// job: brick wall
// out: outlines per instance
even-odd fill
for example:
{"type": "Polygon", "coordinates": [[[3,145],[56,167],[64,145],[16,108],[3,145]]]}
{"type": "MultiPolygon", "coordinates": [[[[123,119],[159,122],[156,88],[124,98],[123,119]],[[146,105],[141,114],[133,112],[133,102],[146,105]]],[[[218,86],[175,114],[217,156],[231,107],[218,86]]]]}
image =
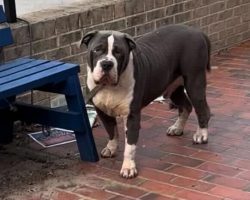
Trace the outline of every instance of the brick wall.
{"type": "MultiPolygon", "coordinates": [[[[81,71],[80,78],[84,90],[85,87],[86,65],[85,58],[86,50],[83,46],[81,50],[77,48],[77,43],[85,32],[95,29],[110,29],[123,31],[128,33],[136,38],[148,32],[166,24],[185,24],[201,28],[211,38],[213,52],[223,49],[250,38],[250,0],[104,0],[95,0],[88,4],[84,3],[73,4],[70,6],[60,7],[24,15],[22,18],[30,22],[30,27],[24,22],[20,22],[11,25],[15,40],[15,44],[4,49],[4,57],[6,61],[19,57],[27,56],[31,53],[34,58],[56,59],[68,62],[79,63],[81,66],[81,71]]],[[[35,93],[34,97],[35,101],[50,104],[51,102],[56,105],[59,101],[53,96],[43,93],[35,93]]],[[[29,94],[21,98],[29,100],[29,94]]]]}

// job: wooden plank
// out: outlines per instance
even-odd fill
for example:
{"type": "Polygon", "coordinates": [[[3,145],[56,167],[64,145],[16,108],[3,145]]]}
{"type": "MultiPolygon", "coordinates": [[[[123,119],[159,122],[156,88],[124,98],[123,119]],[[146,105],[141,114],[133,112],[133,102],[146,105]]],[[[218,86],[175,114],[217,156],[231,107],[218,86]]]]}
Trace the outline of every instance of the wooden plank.
{"type": "Polygon", "coordinates": [[[41,91],[54,93],[67,95],[71,96],[76,94],[76,91],[73,89],[68,87],[66,82],[61,82],[57,84],[53,84],[55,83],[45,85],[38,88],[36,89],[40,91],[41,91]]]}
{"type": "Polygon", "coordinates": [[[0,86],[10,82],[17,81],[15,80],[21,79],[26,77],[30,77],[36,74],[40,75],[41,73],[42,72],[47,70],[58,66],[64,64],[61,62],[46,62],[46,63],[28,68],[28,70],[25,70],[12,74],[11,75],[0,78],[0,86]]]}
{"type": "Polygon", "coordinates": [[[25,91],[37,88],[50,83],[57,83],[61,81],[65,80],[69,77],[76,74],[80,71],[80,69],[79,65],[73,64],[69,64],[65,63],[56,67],[31,75],[18,80],[1,85],[0,90],[0,99],[5,98],[9,96],[13,96],[17,94],[19,94],[25,91]]]}
{"type": "Polygon", "coordinates": [[[9,45],[13,43],[13,40],[10,28],[8,27],[6,28],[1,28],[0,31],[0,37],[1,35],[0,40],[0,47],[3,47],[9,45]]]}
{"type": "Polygon", "coordinates": [[[0,65],[0,73],[6,70],[10,70],[8,69],[19,66],[30,62],[34,61],[34,59],[24,58],[19,58],[21,59],[17,59],[12,61],[7,62],[4,64],[0,65]]]}
{"type": "Polygon", "coordinates": [[[87,113],[83,97],[79,80],[79,76],[75,75],[69,78],[67,82],[67,88],[73,88],[71,89],[77,93],[73,96],[69,96],[65,95],[68,108],[71,111],[79,112],[80,111],[83,115],[83,120],[82,125],[83,123],[84,129],[83,130],[75,133],[76,138],[78,147],[80,154],[81,159],[93,162],[95,162],[99,160],[94,140],[87,113]]]}
{"type": "MultiPolygon", "coordinates": [[[[9,68],[4,71],[0,72],[0,78],[5,78],[3,77],[9,78],[6,76],[10,76],[13,75],[14,77],[14,73],[16,76],[18,72],[21,72],[29,69],[33,67],[39,67],[39,65],[44,64],[50,62],[46,60],[34,60],[34,61],[20,65],[15,67],[9,68]]],[[[29,71],[26,72],[29,73],[29,71]]]]}
{"type": "Polygon", "coordinates": [[[83,116],[80,110],[78,111],[80,112],[61,111],[50,108],[47,108],[35,105],[31,105],[23,103],[17,103],[14,105],[18,108],[17,109],[16,117],[21,120],[28,122],[37,123],[45,125],[54,127],[58,127],[75,131],[83,131],[83,116]]]}

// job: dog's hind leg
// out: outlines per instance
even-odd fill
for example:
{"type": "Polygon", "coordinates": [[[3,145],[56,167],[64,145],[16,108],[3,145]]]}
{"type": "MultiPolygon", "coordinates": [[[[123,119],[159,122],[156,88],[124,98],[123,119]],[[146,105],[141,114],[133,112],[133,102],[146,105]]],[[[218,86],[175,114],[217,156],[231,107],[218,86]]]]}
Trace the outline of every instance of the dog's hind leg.
{"type": "Polygon", "coordinates": [[[174,105],[178,107],[178,118],[176,122],[171,126],[169,127],[167,131],[167,135],[174,136],[179,136],[183,134],[183,130],[186,122],[192,110],[192,106],[186,95],[184,91],[184,86],[180,86],[171,94],[170,98],[174,105]]]}
{"type": "Polygon", "coordinates": [[[185,88],[186,88],[189,97],[195,110],[198,119],[198,123],[199,125],[196,132],[193,136],[193,142],[196,144],[207,143],[208,139],[208,124],[210,117],[210,111],[206,98],[206,77],[205,72],[203,73],[195,74],[191,74],[184,79],[185,88]]]}
{"type": "Polygon", "coordinates": [[[101,156],[104,158],[109,158],[115,156],[116,152],[118,148],[118,131],[116,119],[117,118],[111,117],[107,115],[103,112],[97,108],[96,109],[96,110],[109,136],[109,140],[106,147],[101,151],[101,156]]]}

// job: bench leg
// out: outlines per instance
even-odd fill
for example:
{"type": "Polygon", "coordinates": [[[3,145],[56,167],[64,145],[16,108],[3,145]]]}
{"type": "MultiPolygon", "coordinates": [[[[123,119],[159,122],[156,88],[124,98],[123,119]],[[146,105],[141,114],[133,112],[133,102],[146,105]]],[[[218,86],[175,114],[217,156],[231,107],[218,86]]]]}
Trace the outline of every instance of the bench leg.
{"type": "Polygon", "coordinates": [[[80,86],[80,84],[78,76],[76,75],[77,76],[70,77],[67,82],[67,88],[71,88],[71,91],[76,91],[75,94],[71,95],[65,95],[69,111],[81,112],[83,114],[80,116],[82,119],[83,127],[84,127],[82,131],[78,132],[75,131],[75,134],[78,147],[80,154],[81,159],[86,161],[95,162],[99,160],[94,140],[92,133],[92,130],[90,126],[86,109],[80,86]]]}
{"type": "MultiPolygon", "coordinates": [[[[13,138],[13,125],[14,121],[13,112],[11,111],[9,106],[7,102],[3,100],[1,100],[0,103],[0,144],[7,144],[11,142],[12,142],[13,138]]],[[[7,100],[11,102],[16,98],[14,97],[11,98],[7,100]]]]}

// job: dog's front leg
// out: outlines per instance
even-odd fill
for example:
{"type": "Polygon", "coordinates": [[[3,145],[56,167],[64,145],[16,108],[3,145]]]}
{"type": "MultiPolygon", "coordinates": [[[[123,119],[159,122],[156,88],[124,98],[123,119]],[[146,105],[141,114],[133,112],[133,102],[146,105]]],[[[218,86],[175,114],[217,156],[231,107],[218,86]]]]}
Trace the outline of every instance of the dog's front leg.
{"type": "Polygon", "coordinates": [[[126,134],[125,139],[125,143],[124,158],[121,171],[120,170],[120,175],[124,178],[132,178],[136,176],[138,174],[135,162],[136,146],[138,140],[140,125],[140,114],[130,114],[129,116],[124,118],[125,132],[126,134]]]}
{"type": "Polygon", "coordinates": [[[104,158],[109,158],[115,156],[116,152],[118,148],[118,131],[116,119],[117,118],[111,117],[107,115],[103,112],[97,108],[96,109],[97,113],[103,124],[109,136],[109,140],[106,147],[101,151],[101,156],[104,158]]]}

